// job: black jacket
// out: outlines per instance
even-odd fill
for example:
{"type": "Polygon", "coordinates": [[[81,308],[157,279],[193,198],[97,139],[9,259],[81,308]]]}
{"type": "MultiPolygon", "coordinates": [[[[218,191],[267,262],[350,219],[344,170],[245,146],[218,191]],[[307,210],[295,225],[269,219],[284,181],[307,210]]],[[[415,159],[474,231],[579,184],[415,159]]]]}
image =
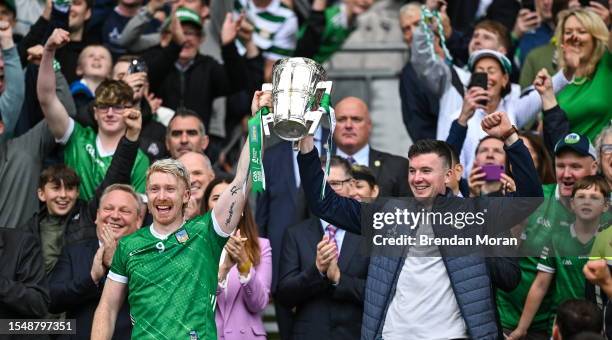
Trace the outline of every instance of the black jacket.
{"type": "Polygon", "coordinates": [[[570,132],[570,125],[565,112],[559,105],[558,105],[550,109],[543,111],[543,136],[545,145],[550,155],[554,155],[554,147],[557,142],[567,134],[570,132]]]}
{"type": "Polygon", "coordinates": [[[180,72],[174,65],[165,75],[164,79],[157,88],[153,88],[153,92],[162,99],[165,106],[175,110],[179,107],[185,107],[194,111],[201,117],[206,127],[209,126],[212,109],[212,102],[215,98],[238,92],[249,87],[249,72],[245,61],[238,53],[234,44],[229,44],[222,47],[222,57],[225,65],[221,65],[210,56],[197,55],[185,72],[180,72]]]}
{"type": "MultiPolygon", "coordinates": [[[[65,247],[59,260],[49,277],[49,290],[51,298],[50,311],[57,313],[66,312],[66,319],[76,319],[77,329],[77,335],[61,335],[56,339],[81,339],[90,340],[94,314],[101,296],[106,277],[102,278],[99,285],[94,284],[90,274],[92,263],[99,244],[97,239],[81,242],[65,247]]],[[[126,300],[121,308],[117,317],[113,339],[122,339],[129,340],[131,333],[131,325],[129,313],[129,306],[126,300]]]]}
{"type": "MultiPolygon", "coordinates": [[[[17,230],[0,228],[0,272],[0,319],[15,319],[42,318],[47,314],[49,301],[49,297],[40,248],[31,234],[17,230]]],[[[0,335],[0,339],[31,339],[27,336],[19,337],[8,335],[0,335]]]]}
{"type": "Polygon", "coordinates": [[[360,334],[366,277],[367,277],[369,259],[360,254],[361,237],[351,233],[345,233],[340,252],[338,263],[341,273],[341,279],[336,287],[325,277],[321,275],[315,265],[317,243],[323,238],[323,232],[321,222],[316,218],[312,218],[288,229],[284,236],[282,251],[277,299],[289,308],[295,308],[296,312],[293,320],[292,339],[358,339],[360,334]]]}
{"type": "MultiPolygon", "coordinates": [[[[66,216],[64,221],[65,227],[65,234],[64,245],[69,245],[85,239],[89,239],[96,238],[95,221],[100,198],[104,190],[109,186],[116,183],[130,184],[131,169],[132,169],[138,149],[138,143],[129,141],[127,138],[123,137],[120,141],[104,179],[97,189],[93,199],[87,202],[79,199],[70,213],[66,216]]],[[[46,206],[44,207],[25,224],[19,228],[32,234],[40,247],[40,222],[47,214],[46,206]]]]}
{"type": "Polygon", "coordinates": [[[396,197],[413,196],[408,185],[408,160],[405,158],[397,156],[371,148],[370,150],[368,167],[371,169],[375,176],[380,190],[379,196],[391,196],[396,197]]]}
{"type": "MultiPolygon", "coordinates": [[[[27,35],[19,42],[18,49],[22,65],[27,65],[27,49],[39,44],[44,46],[48,37],[50,36],[54,28],[60,28],[68,30],[68,13],[63,13],[54,9],[52,11],[51,20],[47,20],[41,16],[31,27],[27,35]]],[[[76,73],[79,55],[87,45],[97,44],[101,42],[100,37],[85,30],[82,41],[71,41],[56,52],[55,58],[61,65],[63,74],[69,84],[79,79],[76,73]]]]}
{"type": "Polygon", "coordinates": [[[413,142],[423,139],[436,139],[436,131],[438,118],[439,104],[439,99],[432,94],[422,83],[418,78],[416,73],[411,64],[407,63],[402,70],[400,77],[399,89],[401,101],[403,122],[413,142]]]}

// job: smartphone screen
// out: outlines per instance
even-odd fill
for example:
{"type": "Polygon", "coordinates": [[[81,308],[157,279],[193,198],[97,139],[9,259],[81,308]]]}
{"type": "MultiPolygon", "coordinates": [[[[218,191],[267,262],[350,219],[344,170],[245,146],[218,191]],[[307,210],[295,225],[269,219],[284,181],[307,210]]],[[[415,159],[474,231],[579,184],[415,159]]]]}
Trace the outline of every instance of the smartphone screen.
{"type": "Polygon", "coordinates": [[[487,90],[488,77],[487,73],[481,72],[473,72],[468,87],[468,88],[475,87],[480,87],[484,89],[485,90],[487,90]]]}
{"type": "Polygon", "coordinates": [[[490,182],[495,182],[500,181],[501,177],[501,175],[504,171],[504,166],[502,165],[486,164],[488,165],[483,165],[481,166],[482,170],[485,174],[485,181],[490,182]]]}
{"type": "Polygon", "coordinates": [[[535,1],[533,0],[521,0],[521,8],[527,9],[535,12],[535,1]]]}
{"type": "Polygon", "coordinates": [[[592,1],[597,2],[601,4],[605,7],[607,8],[608,6],[608,2],[605,0],[580,0],[580,5],[583,7],[590,6],[590,2],[592,1]]]}

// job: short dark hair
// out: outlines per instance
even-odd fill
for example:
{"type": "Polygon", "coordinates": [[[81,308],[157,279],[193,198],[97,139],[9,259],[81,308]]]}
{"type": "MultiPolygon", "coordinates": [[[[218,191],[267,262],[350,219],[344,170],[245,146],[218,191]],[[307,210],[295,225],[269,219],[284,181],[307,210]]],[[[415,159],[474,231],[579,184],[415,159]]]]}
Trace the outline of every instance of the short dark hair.
{"type": "Polygon", "coordinates": [[[47,183],[52,183],[58,185],[63,184],[67,188],[78,188],[80,184],[80,179],[77,173],[73,169],[69,167],[64,164],[56,164],[48,167],[42,171],[39,180],[39,184],[38,188],[42,190],[47,183]]]}
{"type": "Polygon", "coordinates": [[[451,166],[455,166],[456,164],[460,164],[460,159],[458,153],[449,145],[448,144],[449,151],[451,155],[451,166]]]}
{"type": "Polygon", "coordinates": [[[553,166],[553,161],[548,149],[544,146],[544,142],[542,137],[530,131],[523,131],[519,133],[519,137],[522,137],[528,140],[537,155],[539,162],[537,170],[542,184],[546,184],[555,183],[555,176],[553,166]]]}
{"type": "Polygon", "coordinates": [[[483,142],[490,139],[494,139],[500,141],[503,145],[504,143],[504,141],[500,138],[493,136],[488,135],[479,140],[479,141],[475,150],[475,154],[477,154],[480,146],[483,142]]]}
{"type": "MultiPolygon", "coordinates": [[[[347,174],[352,177],[351,169],[351,165],[350,164],[346,159],[336,155],[332,155],[330,158],[330,168],[333,167],[341,167],[345,172],[347,174]]],[[[326,158],[322,156],[321,161],[322,167],[326,167],[326,158]]]]}
{"type": "Polygon", "coordinates": [[[557,310],[556,320],[555,322],[559,330],[561,337],[565,339],[569,339],[582,332],[586,332],[586,331],[598,333],[602,332],[603,324],[602,311],[592,302],[582,299],[569,299],[560,304],[557,310]]]}
{"type": "Polygon", "coordinates": [[[167,130],[167,136],[169,136],[171,132],[171,130],[172,122],[178,117],[184,118],[191,117],[195,118],[198,120],[199,124],[199,129],[202,136],[206,135],[206,128],[202,119],[200,115],[198,115],[195,111],[188,109],[184,107],[180,107],[176,109],[175,113],[168,123],[167,130]]]}
{"type": "Polygon", "coordinates": [[[357,164],[353,164],[351,167],[351,171],[352,177],[356,180],[362,180],[366,181],[371,188],[374,188],[377,184],[376,178],[374,174],[370,168],[366,166],[364,166],[357,164]]]}
{"type": "Polygon", "coordinates": [[[428,139],[422,139],[413,144],[410,148],[408,154],[408,158],[410,159],[416,156],[426,154],[433,153],[437,155],[442,158],[444,165],[448,168],[450,168],[452,164],[452,157],[449,144],[443,141],[428,139]]]}
{"type": "Polygon", "coordinates": [[[610,188],[606,180],[603,176],[599,175],[589,175],[577,181],[573,187],[571,196],[574,197],[577,191],[587,189],[594,187],[599,190],[606,199],[608,198],[610,192],[610,188]]]}

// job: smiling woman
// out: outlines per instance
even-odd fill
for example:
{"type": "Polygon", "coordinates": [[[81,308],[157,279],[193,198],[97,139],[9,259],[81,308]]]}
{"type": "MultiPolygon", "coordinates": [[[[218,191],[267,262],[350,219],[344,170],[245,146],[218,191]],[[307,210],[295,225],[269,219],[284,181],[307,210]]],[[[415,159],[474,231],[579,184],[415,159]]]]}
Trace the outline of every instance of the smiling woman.
{"type": "MultiPolygon", "coordinates": [[[[575,132],[585,135],[592,141],[612,118],[612,103],[609,99],[609,86],[612,82],[612,57],[608,46],[609,34],[607,27],[601,18],[592,11],[584,9],[565,10],[559,14],[559,21],[555,38],[558,43],[557,55],[562,56],[570,55],[578,59],[579,64],[574,81],[559,93],[557,98],[559,105],[565,112],[570,124],[571,132],[575,132]]],[[[559,66],[563,67],[567,62],[567,58],[559,58],[559,66]]]]}

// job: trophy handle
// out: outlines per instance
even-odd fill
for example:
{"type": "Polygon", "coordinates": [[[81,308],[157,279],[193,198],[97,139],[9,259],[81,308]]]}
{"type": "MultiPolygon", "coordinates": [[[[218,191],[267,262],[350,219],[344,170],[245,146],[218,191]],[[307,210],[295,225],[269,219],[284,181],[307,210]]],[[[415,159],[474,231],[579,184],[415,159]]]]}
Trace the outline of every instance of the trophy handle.
{"type": "Polygon", "coordinates": [[[332,85],[332,81],[322,81],[318,83],[317,84],[316,89],[319,90],[319,89],[323,89],[326,94],[331,95],[332,85]]]}
{"type": "Polygon", "coordinates": [[[312,135],[314,135],[322,117],[322,111],[318,110],[314,111],[307,111],[304,117],[309,126],[308,135],[314,136],[312,135]]]}
{"type": "MultiPolygon", "coordinates": [[[[273,124],[274,123],[274,119],[273,114],[269,113],[270,114],[262,115],[261,119],[262,121],[264,135],[267,137],[270,137],[270,131],[269,124],[273,124]]],[[[272,91],[273,89],[273,84],[271,83],[263,83],[262,86],[262,91],[272,91]]]]}
{"type": "MultiPolygon", "coordinates": [[[[304,118],[308,125],[308,135],[314,135],[318,127],[324,111],[319,110],[315,110],[306,112],[304,118]]],[[[332,87],[332,81],[322,81],[316,84],[316,91],[320,94],[322,89],[325,94],[330,95],[332,87]]],[[[316,98],[319,102],[321,99],[321,94],[316,98]]]]}

